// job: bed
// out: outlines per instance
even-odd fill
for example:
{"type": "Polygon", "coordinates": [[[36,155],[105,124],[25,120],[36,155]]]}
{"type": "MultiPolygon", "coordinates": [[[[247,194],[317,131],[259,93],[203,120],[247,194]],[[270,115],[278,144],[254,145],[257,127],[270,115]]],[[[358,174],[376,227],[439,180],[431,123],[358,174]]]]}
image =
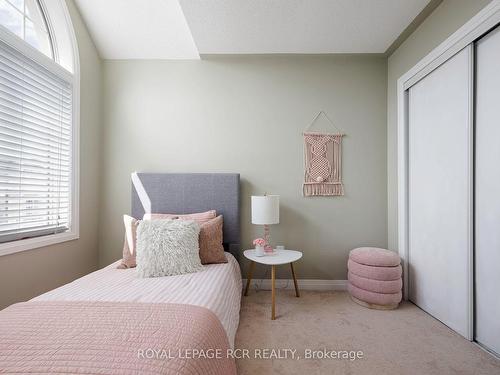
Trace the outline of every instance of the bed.
{"type": "Polygon", "coordinates": [[[27,302],[15,304],[0,312],[0,372],[122,374],[126,373],[177,374],[236,374],[236,368],[231,354],[238,325],[242,285],[240,269],[235,256],[239,247],[239,174],[171,174],[137,173],[132,175],[132,217],[141,218],[146,212],[183,213],[200,212],[213,209],[224,216],[224,242],[228,263],[206,265],[201,272],[175,276],[142,279],[136,277],[135,269],[116,269],[119,261],[27,302]]]}

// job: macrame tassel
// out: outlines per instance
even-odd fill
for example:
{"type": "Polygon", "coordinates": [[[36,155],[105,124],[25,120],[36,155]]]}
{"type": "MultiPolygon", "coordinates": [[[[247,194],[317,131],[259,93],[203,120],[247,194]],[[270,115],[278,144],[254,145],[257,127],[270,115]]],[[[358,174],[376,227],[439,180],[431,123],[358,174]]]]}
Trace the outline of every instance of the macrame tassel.
{"type": "Polygon", "coordinates": [[[303,196],[340,196],[344,195],[343,187],[341,183],[330,184],[318,183],[303,183],[303,196]]]}

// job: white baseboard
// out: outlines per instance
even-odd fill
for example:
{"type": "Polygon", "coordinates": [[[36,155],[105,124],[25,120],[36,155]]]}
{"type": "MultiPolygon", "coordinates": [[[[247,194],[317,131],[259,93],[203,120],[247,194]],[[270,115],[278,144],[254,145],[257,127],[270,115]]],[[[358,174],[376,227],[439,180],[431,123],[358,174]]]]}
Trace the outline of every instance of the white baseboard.
{"type": "MultiPolygon", "coordinates": [[[[343,291],[347,290],[347,280],[329,280],[307,279],[298,279],[299,290],[324,291],[343,291]]],[[[253,279],[251,283],[251,288],[255,289],[271,290],[271,279],[253,279]]],[[[294,289],[294,284],[292,279],[276,279],[275,287],[279,289],[294,289]]],[[[243,288],[245,288],[247,280],[243,278],[243,288]]]]}

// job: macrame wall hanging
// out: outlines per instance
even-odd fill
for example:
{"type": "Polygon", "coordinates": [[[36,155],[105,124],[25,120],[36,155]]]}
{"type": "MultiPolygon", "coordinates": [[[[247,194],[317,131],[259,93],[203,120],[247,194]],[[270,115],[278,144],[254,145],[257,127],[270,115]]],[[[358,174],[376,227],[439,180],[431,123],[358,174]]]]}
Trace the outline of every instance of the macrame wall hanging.
{"type": "Polygon", "coordinates": [[[344,194],[341,176],[341,152],[342,138],[344,134],[337,128],[325,112],[320,111],[303,133],[304,139],[304,159],[305,165],[303,191],[303,196],[339,196],[344,194]],[[311,132],[309,130],[316,121],[322,114],[338,132],[334,133],[311,132]]]}

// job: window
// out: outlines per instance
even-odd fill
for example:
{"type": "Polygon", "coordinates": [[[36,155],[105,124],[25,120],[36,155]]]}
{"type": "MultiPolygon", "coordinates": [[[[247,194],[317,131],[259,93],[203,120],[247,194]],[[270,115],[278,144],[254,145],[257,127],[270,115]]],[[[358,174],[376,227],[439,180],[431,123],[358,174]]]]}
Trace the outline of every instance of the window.
{"type": "Polygon", "coordinates": [[[0,255],[76,238],[78,237],[77,216],[77,175],[75,168],[78,156],[75,138],[78,117],[74,115],[75,82],[74,75],[61,67],[54,59],[52,44],[42,6],[37,0],[0,0],[0,78],[0,255]],[[12,250],[4,251],[6,247],[12,250]]]}
{"type": "Polygon", "coordinates": [[[53,58],[53,49],[45,18],[38,0],[0,0],[0,23],[10,31],[18,36],[35,48],[51,58],[53,58]]]}

